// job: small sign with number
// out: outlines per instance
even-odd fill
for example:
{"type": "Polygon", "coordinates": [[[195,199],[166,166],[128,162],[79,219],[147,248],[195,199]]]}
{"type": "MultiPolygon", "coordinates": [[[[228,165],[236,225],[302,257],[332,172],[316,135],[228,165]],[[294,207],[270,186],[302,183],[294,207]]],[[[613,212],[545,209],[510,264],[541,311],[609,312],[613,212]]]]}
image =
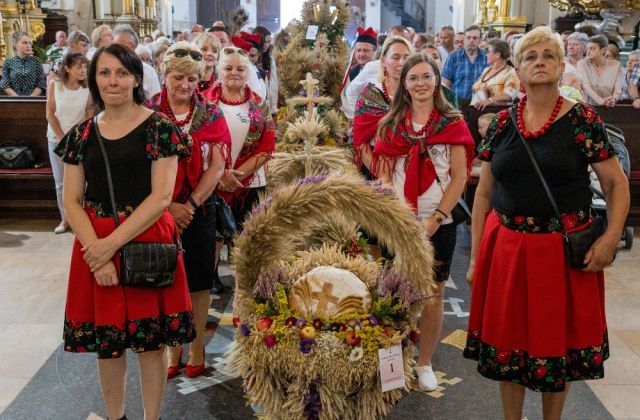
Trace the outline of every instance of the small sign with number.
{"type": "Polygon", "coordinates": [[[403,358],[401,345],[396,345],[388,348],[383,348],[378,350],[379,356],[380,375],[381,381],[382,392],[386,392],[395,389],[405,387],[405,380],[403,358]]]}
{"type": "Polygon", "coordinates": [[[306,39],[309,40],[314,40],[316,39],[319,28],[317,25],[309,25],[307,29],[306,35],[306,39]]]}

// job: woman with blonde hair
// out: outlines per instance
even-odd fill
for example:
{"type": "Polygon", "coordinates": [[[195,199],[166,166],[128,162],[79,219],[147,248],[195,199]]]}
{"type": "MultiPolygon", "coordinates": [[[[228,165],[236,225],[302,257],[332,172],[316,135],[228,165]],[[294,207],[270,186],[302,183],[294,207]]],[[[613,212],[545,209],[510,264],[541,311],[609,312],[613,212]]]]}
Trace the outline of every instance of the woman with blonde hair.
{"type": "Polygon", "coordinates": [[[107,24],[102,24],[97,27],[92,31],[91,36],[91,42],[92,46],[87,53],[87,58],[90,60],[97,49],[111,44],[113,41],[113,35],[112,30],[107,24]]]}
{"type": "Polygon", "coordinates": [[[590,106],[560,96],[559,85],[565,66],[562,37],[547,27],[537,27],[525,35],[516,46],[514,63],[527,93],[518,104],[498,113],[489,126],[488,133],[477,149],[483,166],[473,205],[471,258],[467,278],[473,283],[467,342],[463,357],[478,361],[478,370],[481,375],[499,382],[504,416],[506,420],[521,420],[526,388],[542,393],[543,418],[547,420],[560,419],[571,381],[603,378],[603,363],[609,356],[604,300],[604,269],[613,259],[629,207],[628,183],[607,136],[603,122],[590,106]],[[584,256],[584,269],[570,268],[563,244],[563,233],[587,229],[592,221],[590,210],[591,200],[589,166],[597,173],[606,198],[608,227],[584,256]],[[531,150],[549,187],[547,192],[525,145],[531,150]],[[550,196],[557,202],[557,211],[552,208],[550,196]]]}
{"type": "MultiPolygon", "coordinates": [[[[149,102],[151,108],[168,116],[177,128],[192,139],[192,153],[190,158],[182,161],[179,167],[173,196],[169,211],[175,220],[182,240],[187,281],[193,307],[196,336],[189,349],[188,361],[184,371],[185,375],[192,378],[201,375],[205,368],[205,348],[203,340],[210,301],[209,289],[213,287],[215,275],[214,257],[216,242],[216,218],[214,190],[220,180],[224,170],[229,168],[231,147],[229,130],[221,111],[215,104],[208,103],[198,92],[197,88],[205,68],[203,55],[193,43],[182,41],[170,47],[167,51],[161,66],[165,81],[162,91],[149,102]]],[[[170,347],[169,356],[168,379],[178,375],[181,362],[182,346],[170,347]]]]}
{"type": "Polygon", "coordinates": [[[0,90],[4,89],[5,93],[10,96],[40,96],[47,87],[47,82],[40,61],[33,54],[32,45],[33,43],[28,33],[20,31],[12,34],[13,45],[16,55],[4,61],[2,68],[2,76],[0,79],[0,90]]]}
{"type": "Polygon", "coordinates": [[[356,102],[353,126],[353,139],[354,159],[363,174],[367,179],[372,179],[371,170],[373,156],[372,152],[375,142],[378,123],[388,112],[391,106],[393,97],[400,83],[401,70],[404,63],[414,51],[411,45],[405,38],[398,36],[389,36],[381,48],[380,69],[377,83],[369,83],[360,93],[356,102]]]}
{"type": "Polygon", "coordinates": [[[432,366],[432,358],[439,340],[443,319],[443,303],[444,285],[449,276],[456,242],[456,227],[451,216],[452,211],[463,193],[473,157],[474,142],[461,113],[450,104],[443,95],[441,74],[436,63],[429,56],[413,55],[402,66],[398,85],[391,108],[379,124],[374,151],[374,173],[383,180],[392,184],[397,196],[406,201],[423,221],[425,231],[434,246],[434,263],[435,279],[439,286],[438,296],[424,303],[420,321],[420,351],[416,370],[421,390],[434,391],[438,385],[432,366]]]}
{"type": "Polygon", "coordinates": [[[195,43],[203,54],[204,70],[201,80],[198,86],[198,90],[201,95],[208,100],[210,99],[216,79],[215,68],[217,64],[220,50],[221,50],[221,44],[218,38],[210,32],[206,32],[199,35],[195,38],[195,43]]]}

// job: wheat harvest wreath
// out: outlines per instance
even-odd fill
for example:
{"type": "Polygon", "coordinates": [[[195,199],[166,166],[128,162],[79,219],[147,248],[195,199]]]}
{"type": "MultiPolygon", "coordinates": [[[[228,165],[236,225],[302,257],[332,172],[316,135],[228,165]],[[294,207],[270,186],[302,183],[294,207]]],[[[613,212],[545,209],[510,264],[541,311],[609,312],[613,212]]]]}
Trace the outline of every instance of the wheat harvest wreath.
{"type": "Polygon", "coordinates": [[[378,183],[366,183],[356,176],[333,176],[315,175],[275,192],[254,210],[242,234],[235,239],[234,261],[238,288],[235,302],[238,329],[236,341],[229,354],[228,368],[243,379],[248,403],[260,405],[273,419],[362,419],[382,417],[387,414],[390,407],[402,398],[413,378],[412,343],[416,330],[416,317],[425,301],[428,305],[438,289],[432,278],[432,249],[424,234],[423,229],[406,204],[396,199],[392,191],[378,183]],[[292,244],[301,242],[291,239],[311,234],[316,220],[326,220],[326,214],[341,214],[375,236],[394,256],[393,263],[384,265],[368,257],[355,241],[349,246],[326,243],[318,248],[296,252],[292,244]],[[406,388],[381,392],[378,349],[402,344],[406,388]]]}

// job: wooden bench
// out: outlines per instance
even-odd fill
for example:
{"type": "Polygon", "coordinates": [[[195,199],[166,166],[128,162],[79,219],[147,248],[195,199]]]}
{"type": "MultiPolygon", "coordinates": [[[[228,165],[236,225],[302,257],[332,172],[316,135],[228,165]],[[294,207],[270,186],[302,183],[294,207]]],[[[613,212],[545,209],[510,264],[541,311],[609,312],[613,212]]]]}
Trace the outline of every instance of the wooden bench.
{"type": "Polygon", "coordinates": [[[0,170],[0,218],[14,217],[27,218],[59,218],[56,201],[55,186],[49,162],[47,141],[46,101],[45,97],[14,97],[0,96],[0,143],[5,141],[16,140],[27,142],[31,145],[35,155],[36,163],[45,165],[38,169],[8,170],[0,170]]]}

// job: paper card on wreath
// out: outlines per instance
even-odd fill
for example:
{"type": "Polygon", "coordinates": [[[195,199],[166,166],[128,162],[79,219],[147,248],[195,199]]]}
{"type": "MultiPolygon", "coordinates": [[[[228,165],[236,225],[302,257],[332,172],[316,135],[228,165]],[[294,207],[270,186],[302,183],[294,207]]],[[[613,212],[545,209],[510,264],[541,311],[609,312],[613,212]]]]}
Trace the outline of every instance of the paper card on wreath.
{"type": "Polygon", "coordinates": [[[319,26],[315,25],[309,25],[306,34],[306,39],[309,40],[314,40],[316,39],[319,28],[319,26]]]}
{"type": "Polygon", "coordinates": [[[382,392],[386,392],[395,389],[405,387],[405,380],[403,358],[401,345],[396,345],[388,348],[382,348],[378,350],[379,356],[380,375],[381,381],[382,392]]]}

